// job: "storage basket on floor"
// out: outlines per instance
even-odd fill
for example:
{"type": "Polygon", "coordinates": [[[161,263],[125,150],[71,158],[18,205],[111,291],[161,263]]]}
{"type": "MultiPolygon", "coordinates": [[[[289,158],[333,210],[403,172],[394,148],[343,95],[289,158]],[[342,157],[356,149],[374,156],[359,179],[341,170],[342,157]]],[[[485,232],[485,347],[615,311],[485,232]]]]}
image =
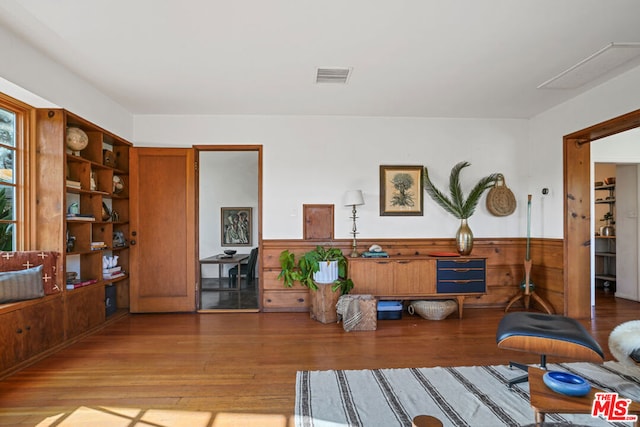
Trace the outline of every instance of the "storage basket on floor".
{"type": "Polygon", "coordinates": [[[377,320],[398,320],[402,318],[402,314],[403,308],[402,302],[398,301],[379,301],[377,305],[377,320]]]}
{"type": "Polygon", "coordinates": [[[442,320],[457,310],[458,306],[457,302],[453,300],[421,300],[417,301],[413,301],[408,307],[408,312],[413,315],[414,313],[428,320],[442,320]]]}
{"type": "Polygon", "coordinates": [[[377,329],[377,312],[376,308],[377,300],[371,295],[343,295],[339,297],[336,307],[338,322],[342,321],[344,330],[347,331],[373,331],[377,329]]]}

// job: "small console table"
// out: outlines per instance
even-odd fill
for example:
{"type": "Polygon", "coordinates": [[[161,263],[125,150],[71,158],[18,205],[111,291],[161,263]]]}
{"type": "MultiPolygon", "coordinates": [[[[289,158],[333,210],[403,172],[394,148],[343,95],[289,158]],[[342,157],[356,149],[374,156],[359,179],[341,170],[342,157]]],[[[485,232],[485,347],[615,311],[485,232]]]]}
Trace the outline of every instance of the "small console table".
{"type": "Polygon", "coordinates": [[[458,303],[458,310],[459,318],[463,318],[463,308],[465,296],[478,296],[486,294],[486,259],[480,257],[393,256],[388,258],[349,258],[349,275],[354,283],[354,291],[360,294],[370,294],[380,299],[456,299],[458,303]]]}

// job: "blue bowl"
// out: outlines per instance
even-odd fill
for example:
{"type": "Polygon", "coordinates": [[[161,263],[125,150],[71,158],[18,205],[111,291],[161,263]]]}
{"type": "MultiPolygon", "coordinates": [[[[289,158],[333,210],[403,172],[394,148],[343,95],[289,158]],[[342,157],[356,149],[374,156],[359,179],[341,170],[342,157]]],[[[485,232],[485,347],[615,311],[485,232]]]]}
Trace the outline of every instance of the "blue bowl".
{"type": "Polygon", "coordinates": [[[548,371],[543,376],[544,383],[551,389],[556,392],[570,396],[585,396],[591,391],[591,385],[586,380],[579,376],[564,372],[558,371],[548,371]]]}

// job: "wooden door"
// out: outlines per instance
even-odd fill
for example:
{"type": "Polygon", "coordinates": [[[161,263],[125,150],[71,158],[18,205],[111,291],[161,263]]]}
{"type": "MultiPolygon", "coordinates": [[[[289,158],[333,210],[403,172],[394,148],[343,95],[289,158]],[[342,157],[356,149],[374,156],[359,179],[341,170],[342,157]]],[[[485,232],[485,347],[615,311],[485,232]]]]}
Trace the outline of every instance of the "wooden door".
{"type": "Polygon", "coordinates": [[[132,148],[131,153],[131,204],[131,224],[130,233],[131,255],[130,312],[190,312],[196,309],[195,209],[195,166],[193,149],[161,148],[132,148]]]}

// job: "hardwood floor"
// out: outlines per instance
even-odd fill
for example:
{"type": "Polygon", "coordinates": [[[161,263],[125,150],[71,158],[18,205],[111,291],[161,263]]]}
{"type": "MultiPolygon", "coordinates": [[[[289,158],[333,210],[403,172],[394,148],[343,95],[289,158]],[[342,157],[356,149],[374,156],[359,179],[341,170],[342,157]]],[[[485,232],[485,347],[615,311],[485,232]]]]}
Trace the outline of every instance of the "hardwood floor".
{"type": "MultiPolygon", "coordinates": [[[[295,393],[295,378],[297,370],[357,369],[504,364],[511,359],[529,363],[538,363],[538,356],[498,349],[494,340],[497,324],[504,314],[502,309],[467,309],[462,320],[453,315],[442,321],[430,321],[404,314],[402,320],[378,321],[378,331],[345,333],[340,324],[325,325],[309,319],[308,313],[139,314],[131,315],[0,382],[0,426],[239,426],[282,427],[291,425],[295,393]]],[[[599,293],[595,319],[583,322],[606,351],[607,360],[611,358],[607,345],[608,336],[613,327],[623,322],[640,318],[640,304],[599,293]]]]}

